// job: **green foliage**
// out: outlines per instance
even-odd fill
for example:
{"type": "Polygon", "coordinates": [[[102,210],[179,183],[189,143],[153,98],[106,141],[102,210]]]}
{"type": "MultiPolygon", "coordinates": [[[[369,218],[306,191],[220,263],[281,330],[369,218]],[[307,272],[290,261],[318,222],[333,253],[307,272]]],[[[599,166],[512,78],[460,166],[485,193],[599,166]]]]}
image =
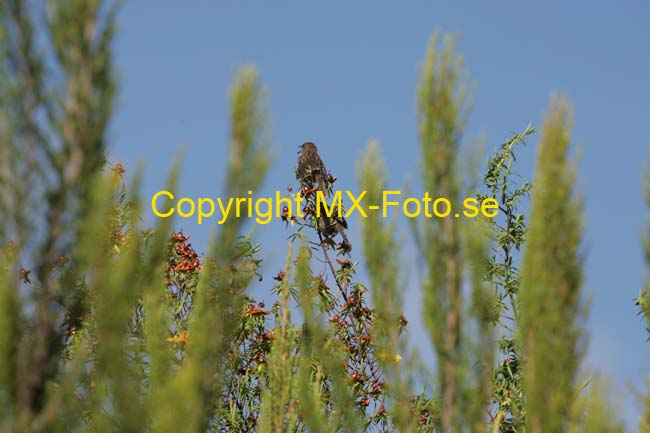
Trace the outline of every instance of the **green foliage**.
{"type": "Polygon", "coordinates": [[[522,211],[522,202],[527,196],[531,186],[511,171],[516,159],[516,146],[525,144],[526,137],[534,132],[530,124],[523,132],[514,136],[499,147],[494,156],[487,160],[487,169],[482,179],[484,192],[477,194],[480,200],[491,198],[499,202],[501,213],[498,219],[491,223],[491,248],[485,277],[493,288],[494,294],[492,308],[484,304],[482,318],[498,325],[501,334],[498,343],[498,347],[503,357],[492,370],[492,401],[496,404],[491,415],[493,432],[521,431],[525,428],[525,412],[523,386],[523,375],[521,367],[521,348],[516,339],[516,333],[519,317],[519,300],[520,278],[517,261],[521,246],[524,244],[527,231],[526,215],[522,211]]]}
{"type": "Polygon", "coordinates": [[[532,202],[530,230],[523,262],[521,293],[521,325],[520,334],[524,355],[524,377],[528,431],[532,433],[549,433],[565,431],[569,409],[574,398],[574,382],[582,351],[581,329],[584,312],[581,305],[582,261],[579,251],[582,233],[582,217],[580,200],[574,192],[575,171],[568,159],[572,117],[572,110],[566,100],[552,95],[549,112],[542,129],[532,202]]]}
{"type": "MultiPolygon", "coordinates": [[[[433,342],[437,357],[440,416],[438,427],[442,432],[461,431],[482,431],[491,416],[495,328],[501,309],[497,302],[501,300],[499,288],[491,287],[489,281],[494,281],[495,263],[490,261],[489,227],[482,218],[462,221],[451,218],[430,218],[419,227],[414,223],[415,240],[426,266],[426,273],[423,283],[423,295],[425,323],[433,342]],[[463,285],[470,286],[471,302],[463,302],[463,285]]],[[[426,56],[419,92],[419,123],[422,160],[422,182],[425,189],[432,197],[444,197],[456,204],[461,202],[461,191],[476,192],[475,167],[466,175],[460,175],[460,148],[470,105],[467,82],[462,67],[462,58],[456,54],[454,38],[446,36],[441,44],[437,32],[432,38],[426,56]]],[[[509,160],[510,154],[503,150],[489,164],[488,172],[482,180],[488,192],[478,198],[494,197],[500,203],[507,190],[498,196],[509,174],[502,172],[500,158],[509,160]]],[[[509,202],[505,206],[515,205],[509,202]]]]}
{"type": "MultiPolygon", "coordinates": [[[[416,231],[415,236],[421,255],[425,259],[427,276],[423,282],[423,297],[425,322],[433,343],[438,359],[441,413],[441,431],[449,433],[460,429],[461,372],[465,367],[462,357],[462,344],[461,327],[463,322],[461,296],[462,263],[460,256],[461,241],[458,225],[451,219],[441,219],[433,218],[416,231]]],[[[432,35],[427,51],[418,96],[419,103],[418,110],[422,164],[422,179],[424,188],[434,197],[445,197],[453,203],[459,203],[460,180],[457,175],[457,156],[464,128],[467,102],[461,69],[462,61],[454,52],[454,40],[448,36],[440,49],[438,45],[439,33],[432,35]]]]}
{"type": "MultiPolygon", "coordinates": [[[[226,182],[226,193],[232,197],[245,197],[248,191],[256,192],[263,182],[270,164],[270,160],[263,135],[266,122],[264,91],[259,82],[258,74],[254,66],[245,66],[236,75],[231,90],[231,110],[230,114],[231,134],[231,140],[229,150],[229,159],[226,182]]],[[[218,248],[217,257],[222,261],[226,261],[231,254],[244,219],[230,218],[222,225],[217,244],[218,248]]],[[[246,204],[241,210],[246,215],[247,209],[246,204]]]]}
{"type": "Polygon", "coordinates": [[[486,274],[489,268],[489,227],[486,221],[479,220],[466,223],[464,230],[464,243],[463,250],[466,256],[467,280],[472,290],[472,297],[469,312],[474,319],[476,326],[476,340],[473,344],[474,348],[470,353],[474,368],[464,372],[467,384],[465,393],[467,422],[469,430],[477,432],[485,430],[486,417],[487,409],[492,400],[492,372],[495,354],[495,329],[494,322],[496,299],[494,291],[486,279],[486,274]]]}
{"type": "MultiPolygon", "coordinates": [[[[9,424],[24,429],[46,406],[48,385],[59,373],[65,331],[58,324],[69,322],[83,297],[81,286],[69,280],[62,284],[61,274],[67,275],[73,241],[79,237],[80,225],[76,223],[89,212],[89,189],[96,172],[104,163],[105,131],[113,110],[116,85],[112,62],[112,43],[117,5],[111,2],[65,0],[52,5],[46,17],[47,38],[42,38],[33,20],[34,12],[24,0],[8,0],[0,4],[1,37],[0,96],[3,106],[0,122],[0,154],[3,158],[0,170],[0,243],[15,245],[15,266],[21,264],[35,271],[25,270],[22,281],[9,279],[5,299],[14,305],[17,313],[28,312],[18,322],[24,325],[14,327],[16,371],[8,388],[15,391],[9,424]],[[21,285],[28,285],[24,300],[18,298],[21,285]]],[[[9,270],[9,275],[17,275],[15,268],[9,270]]]]}
{"type": "MultiPolygon", "coordinates": [[[[297,376],[294,373],[298,367],[296,354],[297,330],[291,321],[289,304],[290,296],[289,278],[291,274],[292,245],[290,244],[289,252],[284,277],[278,290],[280,298],[280,309],[277,314],[274,339],[267,363],[268,371],[268,385],[264,390],[261,398],[262,404],[260,410],[260,432],[282,432],[295,430],[299,415],[297,401],[298,388],[295,381],[299,377],[305,382],[309,383],[309,377],[297,376]]],[[[308,248],[303,248],[296,260],[297,264],[296,268],[298,283],[302,293],[308,283],[308,264],[310,257],[310,252],[308,248]]],[[[312,410],[318,410],[317,405],[312,402],[312,410]]],[[[308,324],[311,318],[307,317],[308,324]]]]}
{"type": "Polygon", "coordinates": [[[650,381],[646,381],[646,392],[642,402],[643,411],[639,423],[639,433],[650,433],[650,381]]]}
{"type": "MultiPolygon", "coordinates": [[[[453,38],[434,35],[427,50],[417,99],[423,186],[431,194],[459,204],[462,192],[479,190],[479,199],[494,198],[499,204],[500,216],[494,221],[435,219],[412,225],[421,262],[425,323],[435,349],[438,377],[420,377],[405,342],[403,250],[396,238],[396,225],[371,212],[361,223],[362,255],[355,258],[349,249],[324,241],[312,211],[303,218],[285,216],[289,240],[286,264],[269,285],[266,300],[256,301],[247,292],[261,276],[263,251],[280,251],[279,246],[258,246],[239,219],[231,219],[216,232],[205,257],[197,255],[188,235],[174,230],[172,218],[162,219],[152,228],[143,225],[139,169],[126,185],[125,167],[106,163],[105,137],[116,95],[112,50],[119,2],[64,0],[49,5],[48,14],[38,14],[22,0],[0,2],[0,312],[0,432],[116,431],[323,432],[375,431],[426,432],[620,432],[624,431],[609,403],[611,391],[597,379],[586,390],[574,390],[581,352],[581,208],[574,190],[574,169],[567,159],[571,114],[567,101],[554,99],[542,132],[529,230],[523,202],[532,186],[514,176],[515,150],[533,130],[531,126],[496,149],[478,183],[474,169],[462,176],[458,157],[469,110],[466,81],[453,38]],[[358,280],[357,269],[363,265],[368,272],[369,285],[358,280]],[[521,279],[517,266],[525,242],[521,279]],[[41,30],[34,16],[46,16],[41,30]]],[[[230,144],[224,194],[241,197],[262,187],[271,162],[265,139],[265,93],[255,69],[249,66],[236,73],[231,93],[230,144]]],[[[369,203],[379,203],[389,180],[378,143],[372,140],[357,163],[358,182],[369,203]]],[[[648,396],[640,432],[650,432],[648,396]]],[[[174,192],[181,167],[173,168],[167,189],[174,192]]],[[[637,301],[647,319],[648,287],[637,301]]],[[[305,192],[306,208],[314,207],[314,191],[305,192]]],[[[328,172],[325,187],[330,192],[337,178],[328,172]]],[[[650,264],[650,241],[644,240],[646,261],[650,264]]]]}
{"type": "MultiPolygon", "coordinates": [[[[13,244],[3,244],[0,250],[0,343],[3,349],[0,353],[0,403],[7,414],[15,414],[17,410],[15,398],[17,394],[17,383],[16,379],[19,367],[15,356],[19,348],[20,324],[23,319],[21,317],[19,293],[17,288],[20,275],[15,262],[16,251],[13,244]]],[[[0,419],[0,427],[9,428],[10,424],[7,419],[8,415],[0,419]]],[[[23,279],[29,276],[23,275],[23,279]]]]}
{"type": "Polygon", "coordinates": [[[623,433],[625,429],[619,415],[620,408],[612,402],[610,397],[613,393],[611,388],[606,380],[596,376],[590,382],[588,389],[582,391],[577,397],[573,404],[571,420],[567,431],[570,433],[623,433]]]}
{"type": "MultiPolygon", "coordinates": [[[[381,353],[378,359],[385,376],[391,385],[387,392],[393,407],[382,406],[383,410],[389,411],[395,428],[402,432],[416,431],[418,427],[427,428],[431,419],[427,409],[423,411],[422,423],[410,415],[409,402],[412,380],[404,371],[404,367],[400,363],[406,348],[400,336],[407,322],[402,313],[403,305],[402,294],[405,288],[400,283],[400,253],[399,246],[395,239],[395,228],[393,224],[384,225],[378,212],[372,213],[362,220],[362,230],[363,250],[372,293],[372,300],[375,311],[375,320],[374,325],[377,350],[381,353]]],[[[382,193],[387,187],[386,170],[382,157],[379,142],[372,140],[357,162],[357,172],[360,191],[367,191],[366,200],[370,203],[381,203],[382,193]]]]}

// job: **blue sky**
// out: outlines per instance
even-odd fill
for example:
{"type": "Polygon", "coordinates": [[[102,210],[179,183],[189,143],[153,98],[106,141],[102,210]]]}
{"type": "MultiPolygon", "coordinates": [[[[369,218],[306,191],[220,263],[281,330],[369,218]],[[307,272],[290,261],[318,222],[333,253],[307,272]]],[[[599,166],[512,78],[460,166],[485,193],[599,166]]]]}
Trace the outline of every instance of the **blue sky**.
{"type": "MultiPolygon", "coordinates": [[[[317,143],[328,168],[340,178],[338,187],[356,190],[355,161],[371,136],[380,139],[389,170],[391,186],[400,187],[418,180],[418,151],[416,111],[418,72],[430,34],[436,29],[459,34],[458,50],[476,90],[466,138],[470,140],[485,134],[487,152],[530,122],[539,127],[552,90],[567,95],[576,107],[574,142],[582,151],[579,179],[585,197],[586,231],[585,289],[592,304],[589,323],[590,347],[585,363],[615,376],[623,404],[633,405],[632,390],[648,372],[650,349],[633,303],[641,285],[643,271],[639,238],[644,218],[641,177],[650,135],[650,3],[645,0],[617,2],[425,2],[328,2],[218,2],[205,0],[181,5],[177,2],[126,2],[121,14],[116,53],[121,83],[118,112],[110,133],[111,159],[123,162],[132,170],[138,162],[146,162],[145,197],[164,187],[165,177],[181,144],[187,147],[180,194],[191,196],[221,196],[228,138],[228,88],[237,65],[255,64],[268,91],[270,144],[277,157],[262,193],[285,187],[292,179],[297,146],[308,139],[317,143]]],[[[281,251],[263,251],[266,280],[255,292],[268,298],[269,277],[283,265],[286,234],[281,222],[255,228],[256,239],[281,246],[281,251]]],[[[420,327],[417,283],[412,277],[405,299],[413,343],[429,349],[420,327]]],[[[538,136],[533,136],[520,156],[519,172],[531,178],[538,136]]],[[[204,252],[210,228],[185,221],[177,225],[193,236],[194,245],[204,252]]],[[[636,408],[625,412],[626,421],[635,425],[636,408]]],[[[359,239],[358,225],[352,221],[351,240],[359,239]]],[[[405,224],[401,224],[403,239],[409,239],[405,224]]],[[[407,241],[405,256],[414,257],[407,241]]]]}

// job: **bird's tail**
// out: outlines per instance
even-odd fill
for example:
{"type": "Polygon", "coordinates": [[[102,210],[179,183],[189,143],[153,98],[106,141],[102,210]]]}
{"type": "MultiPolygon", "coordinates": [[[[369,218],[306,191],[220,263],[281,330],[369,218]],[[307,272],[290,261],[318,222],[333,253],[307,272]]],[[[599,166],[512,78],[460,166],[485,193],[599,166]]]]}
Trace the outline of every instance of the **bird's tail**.
{"type": "Polygon", "coordinates": [[[317,181],[319,189],[320,189],[325,197],[327,197],[328,193],[325,182],[325,179],[323,174],[319,174],[317,177],[317,181]]]}
{"type": "Polygon", "coordinates": [[[343,240],[343,249],[347,252],[351,251],[351,244],[345,232],[344,226],[343,226],[342,222],[337,219],[336,220],[336,228],[338,232],[341,236],[343,240]]]}

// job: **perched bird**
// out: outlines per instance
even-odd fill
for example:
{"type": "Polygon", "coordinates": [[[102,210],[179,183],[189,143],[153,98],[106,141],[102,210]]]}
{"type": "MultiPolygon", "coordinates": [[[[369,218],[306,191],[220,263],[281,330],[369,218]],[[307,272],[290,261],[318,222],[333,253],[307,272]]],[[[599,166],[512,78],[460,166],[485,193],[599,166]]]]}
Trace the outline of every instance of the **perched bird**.
{"type": "Polygon", "coordinates": [[[318,185],[319,189],[327,196],[327,192],[325,184],[325,177],[327,173],[325,166],[318,153],[316,145],[311,142],[306,142],[300,146],[296,176],[297,180],[301,182],[301,185],[310,187],[314,184],[318,185]]]}
{"type": "MultiPolygon", "coordinates": [[[[327,171],[323,162],[318,153],[316,145],[311,142],[305,142],[300,147],[296,172],[296,177],[302,187],[313,188],[316,184],[326,198],[328,194],[326,183],[327,171]]],[[[348,227],[345,218],[336,216],[328,217],[322,207],[318,221],[318,230],[327,240],[331,241],[336,234],[340,234],[343,239],[343,251],[351,251],[351,245],[345,233],[344,229],[348,227]]]]}

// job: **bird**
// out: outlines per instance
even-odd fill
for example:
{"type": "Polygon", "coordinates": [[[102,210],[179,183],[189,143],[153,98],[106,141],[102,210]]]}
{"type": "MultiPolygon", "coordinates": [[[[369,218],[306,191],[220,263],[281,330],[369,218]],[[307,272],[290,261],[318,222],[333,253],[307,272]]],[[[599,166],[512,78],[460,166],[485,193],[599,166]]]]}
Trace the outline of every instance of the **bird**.
{"type": "Polygon", "coordinates": [[[301,182],[301,185],[310,187],[314,184],[317,184],[320,190],[327,196],[327,192],[325,184],[325,177],[327,172],[324,164],[318,153],[317,146],[311,142],[305,142],[300,147],[296,175],[297,180],[301,182]]]}
{"type": "MultiPolygon", "coordinates": [[[[312,142],[305,142],[300,147],[296,171],[296,178],[300,183],[302,187],[306,187],[310,189],[317,185],[319,190],[322,191],[324,197],[328,197],[328,190],[326,184],[326,178],[328,174],[325,166],[319,155],[316,144],[312,142]]],[[[325,213],[322,208],[318,222],[318,230],[327,240],[331,241],[336,234],[340,234],[343,239],[343,251],[351,251],[351,245],[346,235],[345,230],[348,226],[345,218],[336,216],[328,217],[325,213]]]]}

